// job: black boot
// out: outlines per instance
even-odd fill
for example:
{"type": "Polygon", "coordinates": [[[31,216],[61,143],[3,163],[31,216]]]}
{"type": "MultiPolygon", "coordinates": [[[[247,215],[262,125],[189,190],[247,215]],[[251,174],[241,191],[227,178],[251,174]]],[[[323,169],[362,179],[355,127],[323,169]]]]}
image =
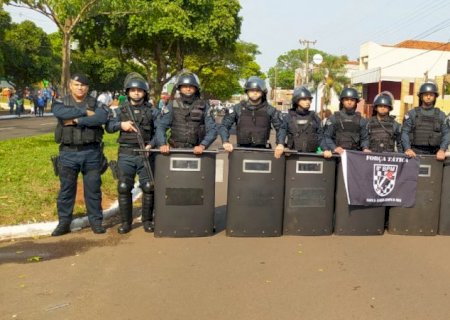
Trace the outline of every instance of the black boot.
{"type": "Polygon", "coordinates": [[[118,203],[119,201],[119,211],[121,218],[122,225],[118,228],[118,233],[121,234],[125,234],[131,231],[132,227],[132,209],[133,211],[132,203],[132,199],[131,192],[128,196],[128,194],[119,194],[118,203]]]}
{"type": "Polygon", "coordinates": [[[70,233],[70,223],[65,223],[59,222],[57,226],[53,232],[52,232],[51,236],[60,236],[65,234],[70,233]]]}
{"type": "Polygon", "coordinates": [[[153,211],[154,195],[153,191],[149,192],[145,192],[150,190],[145,190],[145,188],[143,188],[144,192],[143,192],[142,205],[142,222],[145,232],[153,232],[154,230],[153,217],[153,211]]]}

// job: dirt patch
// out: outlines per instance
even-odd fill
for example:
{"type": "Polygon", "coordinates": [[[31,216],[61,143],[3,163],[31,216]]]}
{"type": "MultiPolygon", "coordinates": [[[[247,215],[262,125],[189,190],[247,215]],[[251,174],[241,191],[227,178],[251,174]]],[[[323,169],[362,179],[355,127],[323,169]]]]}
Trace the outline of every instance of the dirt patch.
{"type": "MultiPolygon", "coordinates": [[[[83,183],[82,181],[78,181],[77,188],[77,193],[75,203],[76,206],[80,206],[85,208],[85,204],[83,187],[83,183]]],[[[117,197],[115,194],[114,196],[105,194],[105,192],[102,192],[102,208],[105,209],[109,208],[117,199],[117,197]]]]}

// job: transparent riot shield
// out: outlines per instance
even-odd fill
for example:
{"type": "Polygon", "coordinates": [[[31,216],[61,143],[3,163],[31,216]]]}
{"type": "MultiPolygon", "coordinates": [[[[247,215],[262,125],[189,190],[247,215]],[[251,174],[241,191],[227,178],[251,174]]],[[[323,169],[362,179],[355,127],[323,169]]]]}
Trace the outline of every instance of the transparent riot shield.
{"type": "Polygon", "coordinates": [[[450,235],[450,158],[447,158],[444,163],[443,172],[442,185],[440,206],[440,210],[439,225],[438,234],[443,235],[450,235]]]}
{"type": "Polygon", "coordinates": [[[388,230],[390,234],[411,235],[436,235],[438,230],[439,220],[443,166],[443,162],[436,160],[434,155],[418,155],[420,162],[416,193],[416,199],[415,206],[411,208],[393,207],[389,209],[389,219],[388,230]]]}
{"type": "Polygon", "coordinates": [[[282,232],[285,168],[285,159],[283,155],[280,159],[274,159],[273,150],[244,148],[235,148],[229,157],[228,194],[226,232],[227,236],[260,237],[277,236],[281,236],[282,232]]]}
{"type": "Polygon", "coordinates": [[[385,207],[374,207],[350,205],[348,203],[342,169],[342,166],[339,161],[337,168],[337,176],[335,202],[335,220],[334,233],[337,235],[381,235],[384,233],[385,223],[385,207]]]}
{"type": "Polygon", "coordinates": [[[284,207],[283,234],[288,235],[331,235],[333,231],[334,196],[335,188],[336,158],[326,159],[321,155],[310,154],[306,153],[293,153],[286,156],[285,194],[284,207]]]}
{"type": "Polygon", "coordinates": [[[155,162],[155,225],[154,236],[159,237],[187,237],[208,236],[214,233],[215,169],[216,151],[206,151],[201,155],[193,155],[192,150],[180,149],[171,149],[170,155],[157,154],[155,162]]]}

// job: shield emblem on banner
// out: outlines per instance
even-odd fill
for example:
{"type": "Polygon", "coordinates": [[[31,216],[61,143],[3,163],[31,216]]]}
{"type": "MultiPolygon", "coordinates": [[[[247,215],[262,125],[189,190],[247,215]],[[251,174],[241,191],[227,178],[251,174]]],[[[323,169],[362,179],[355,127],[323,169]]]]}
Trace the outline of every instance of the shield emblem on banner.
{"type": "Polygon", "coordinates": [[[374,190],[379,197],[384,197],[388,195],[392,192],[394,188],[398,170],[398,165],[380,164],[374,164],[373,186],[374,190]]]}

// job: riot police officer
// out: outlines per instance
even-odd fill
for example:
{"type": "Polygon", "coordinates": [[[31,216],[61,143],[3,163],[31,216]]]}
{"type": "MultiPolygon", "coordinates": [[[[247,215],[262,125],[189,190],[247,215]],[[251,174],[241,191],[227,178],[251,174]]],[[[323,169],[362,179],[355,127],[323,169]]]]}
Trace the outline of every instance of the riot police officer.
{"type": "Polygon", "coordinates": [[[365,152],[369,152],[369,141],[367,127],[367,120],[362,117],[360,113],[356,111],[357,104],[359,101],[359,96],[357,91],[353,88],[344,88],[340,94],[339,98],[340,100],[339,108],[340,110],[334,113],[327,122],[324,131],[324,137],[322,145],[322,149],[324,150],[324,157],[328,158],[332,156],[332,152],[342,154],[345,149],[352,150],[361,150],[365,152]]]}
{"type": "Polygon", "coordinates": [[[368,121],[367,127],[369,134],[369,149],[373,152],[404,152],[401,143],[401,127],[399,123],[395,121],[394,117],[390,116],[390,112],[393,108],[393,99],[390,94],[390,92],[383,92],[375,97],[373,104],[374,115],[368,121]]]}
{"type": "Polygon", "coordinates": [[[300,152],[304,152],[315,153],[320,144],[323,137],[323,130],[321,124],[321,120],[315,112],[309,110],[311,105],[312,97],[311,92],[306,88],[302,86],[294,90],[292,100],[292,107],[284,118],[283,125],[281,129],[282,137],[287,135],[287,147],[290,149],[294,149],[300,152]]]}
{"type": "Polygon", "coordinates": [[[106,167],[106,161],[103,155],[102,148],[103,129],[102,125],[106,123],[109,111],[106,106],[96,104],[96,100],[88,95],[89,83],[87,76],[83,74],[73,74],[70,83],[70,93],[61,100],[55,100],[52,107],[53,113],[58,121],[55,132],[55,140],[59,145],[59,158],[58,170],[60,181],[60,189],[57,201],[57,206],[59,221],[58,225],[51,236],[59,236],[69,232],[76,195],[78,174],[81,172],[83,176],[84,194],[89,222],[93,232],[98,234],[107,232],[102,225],[103,214],[101,204],[102,199],[101,188],[101,173],[106,167]]]}
{"type": "Polygon", "coordinates": [[[110,133],[119,131],[119,136],[118,141],[119,145],[118,156],[118,193],[119,211],[122,223],[118,230],[121,235],[131,231],[133,218],[132,215],[133,210],[132,199],[132,191],[136,174],[139,176],[140,187],[143,193],[142,200],[142,221],[143,227],[146,232],[153,232],[153,207],[154,191],[152,177],[152,172],[147,172],[144,161],[153,160],[153,157],[134,151],[140,148],[137,132],[139,130],[147,149],[159,145],[155,136],[155,125],[158,114],[158,110],[152,107],[148,98],[149,86],[143,77],[138,74],[130,74],[127,78],[124,85],[127,99],[117,110],[115,116],[109,120],[106,126],[106,131],[110,133]]]}
{"type": "Polygon", "coordinates": [[[272,106],[267,101],[267,89],[264,81],[258,77],[252,76],[246,82],[244,87],[249,101],[243,101],[231,107],[228,112],[224,117],[218,129],[223,144],[223,148],[228,152],[233,152],[233,146],[229,141],[231,127],[236,123],[237,135],[237,144],[239,147],[260,148],[267,148],[270,135],[271,125],[276,129],[276,142],[275,157],[279,158],[284,153],[284,138],[280,131],[282,124],[282,118],[280,113],[272,106]]]}
{"type": "Polygon", "coordinates": [[[405,115],[402,129],[401,138],[402,144],[406,155],[410,157],[414,157],[418,154],[436,154],[436,160],[445,160],[445,153],[449,144],[449,129],[445,114],[439,109],[435,107],[436,99],[439,95],[437,87],[434,83],[427,82],[422,84],[419,90],[419,106],[411,110],[405,115]]]}
{"type": "Polygon", "coordinates": [[[179,97],[171,101],[162,108],[157,129],[158,135],[166,137],[167,129],[170,128],[170,136],[167,143],[163,144],[160,148],[161,153],[170,153],[170,147],[177,148],[193,148],[193,154],[200,154],[214,142],[217,136],[217,131],[215,122],[208,102],[201,98],[200,85],[197,76],[192,73],[184,73],[178,77],[175,88],[179,93],[179,97]]]}

